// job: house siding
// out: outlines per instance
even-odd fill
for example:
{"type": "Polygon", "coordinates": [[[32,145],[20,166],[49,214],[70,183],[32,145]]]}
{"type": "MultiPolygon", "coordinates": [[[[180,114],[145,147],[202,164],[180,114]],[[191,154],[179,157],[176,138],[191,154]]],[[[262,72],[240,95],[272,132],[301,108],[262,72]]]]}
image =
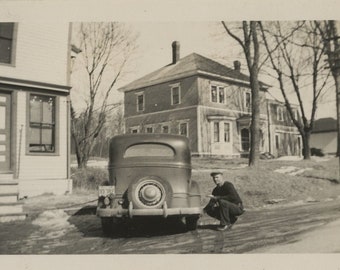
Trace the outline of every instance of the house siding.
{"type": "Polygon", "coordinates": [[[138,116],[130,117],[125,118],[126,132],[129,133],[131,128],[138,128],[139,132],[145,133],[147,126],[154,126],[154,133],[161,133],[162,125],[168,125],[170,129],[168,133],[175,134],[179,134],[179,123],[186,122],[188,123],[188,136],[190,140],[190,145],[191,151],[196,152],[198,151],[197,125],[197,116],[196,112],[197,110],[195,106],[191,106],[193,107],[184,108],[173,111],[164,111],[156,113],[142,115],[138,116]]]}
{"type": "Polygon", "coordinates": [[[0,64],[1,79],[0,84],[0,89],[11,94],[12,98],[11,111],[11,167],[13,178],[19,182],[19,197],[37,195],[47,192],[62,194],[72,191],[72,181],[69,177],[68,150],[69,133],[68,122],[68,96],[69,92],[68,81],[68,75],[69,23],[61,22],[52,23],[20,22],[16,24],[14,63],[10,65],[6,64],[0,64]],[[54,153],[29,153],[27,138],[29,126],[29,97],[32,92],[39,95],[53,96],[55,100],[55,145],[56,149],[54,153]]]}
{"type": "Polygon", "coordinates": [[[0,73],[2,77],[8,77],[18,79],[36,81],[54,84],[66,85],[67,81],[67,68],[68,36],[69,24],[66,22],[50,23],[20,22],[17,25],[16,41],[14,65],[4,65],[0,64],[0,73]]]}
{"type": "Polygon", "coordinates": [[[152,86],[136,90],[130,91],[125,93],[125,116],[131,116],[144,114],[168,110],[178,109],[183,108],[189,106],[196,105],[198,101],[197,90],[197,78],[194,76],[179,80],[175,80],[157,85],[152,86]],[[171,86],[176,84],[180,84],[181,99],[181,103],[176,105],[171,105],[171,86]],[[145,110],[141,112],[137,112],[136,93],[144,93],[145,110]]]}

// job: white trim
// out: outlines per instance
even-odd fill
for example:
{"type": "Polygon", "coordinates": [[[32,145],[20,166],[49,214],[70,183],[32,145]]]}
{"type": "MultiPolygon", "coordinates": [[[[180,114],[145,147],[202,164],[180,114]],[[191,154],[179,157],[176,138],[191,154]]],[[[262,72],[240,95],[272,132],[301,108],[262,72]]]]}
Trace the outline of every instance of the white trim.
{"type": "Polygon", "coordinates": [[[226,104],[226,87],[221,85],[222,84],[218,83],[213,82],[215,83],[210,83],[210,94],[209,92],[210,97],[210,101],[211,103],[220,104],[226,104]],[[216,101],[213,101],[212,98],[212,88],[215,87],[216,89],[216,101]],[[223,98],[224,98],[223,102],[220,102],[220,95],[219,95],[221,88],[223,93],[223,98]]]}
{"type": "Polygon", "coordinates": [[[219,116],[210,115],[212,116],[207,116],[208,121],[214,121],[221,120],[219,121],[229,120],[234,121],[238,118],[237,117],[225,116],[217,115],[219,116]]]}
{"type": "Polygon", "coordinates": [[[295,131],[291,131],[279,130],[275,130],[275,133],[278,133],[283,134],[281,133],[292,134],[298,135],[301,134],[297,131],[293,132],[295,131]]]}
{"type": "MultiPolygon", "coordinates": [[[[134,90],[159,84],[168,82],[172,80],[181,80],[181,79],[196,75],[203,75],[224,80],[229,82],[233,82],[245,85],[250,86],[249,80],[242,80],[228,77],[204,71],[198,70],[190,70],[192,71],[183,72],[183,73],[165,77],[161,78],[162,79],[151,80],[147,83],[139,85],[135,85],[122,87],[117,90],[120,92],[125,92],[134,90]]],[[[272,86],[264,84],[263,85],[260,89],[267,89],[272,86]]]]}
{"type": "MultiPolygon", "coordinates": [[[[21,86],[30,88],[48,90],[60,92],[67,93],[71,92],[67,89],[63,89],[56,87],[49,86],[43,85],[39,85],[32,83],[27,82],[23,83],[13,81],[9,81],[0,79],[0,83],[8,85],[9,84],[16,86],[21,86]]],[[[65,87],[72,88],[68,86],[67,86],[65,87]]],[[[60,86],[63,87],[65,86],[60,86]]]]}
{"type": "Polygon", "coordinates": [[[154,112],[148,113],[146,113],[130,116],[124,118],[127,119],[142,117],[149,115],[159,114],[162,113],[166,113],[170,112],[183,110],[195,108],[198,106],[196,105],[194,106],[190,106],[181,108],[177,108],[166,110],[154,112]]]}
{"type": "MultiPolygon", "coordinates": [[[[192,105],[194,106],[189,106],[181,108],[177,108],[166,110],[148,113],[144,113],[142,114],[125,117],[125,119],[129,119],[149,115],[157,114],[162,113],[166,113],[174,111],[185,110],[195,108],[199,106],[202,108],[206,108],[211,109],[218,110],[226,112],[229,112],[240,113],[244,115],[251,115],[251,113],[249,112],[240,111],[227,109],[223,108],[218,108],[209,106],[201,105],[192,105]]],[[[263,114],[260,114],[260,118],[262,115],[263,119],[267,119],[267,115],[263,114]]],[[[236,117],[235,119],[237,119],[236,117]]]]}

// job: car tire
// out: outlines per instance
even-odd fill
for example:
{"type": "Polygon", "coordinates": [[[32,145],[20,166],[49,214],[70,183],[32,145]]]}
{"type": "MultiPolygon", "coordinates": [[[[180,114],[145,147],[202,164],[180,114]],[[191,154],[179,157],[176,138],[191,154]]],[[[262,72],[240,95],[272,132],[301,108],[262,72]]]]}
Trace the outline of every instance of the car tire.
{"type": "Polygon", "coordinates": [[[158,177],[154,176],[147,176],[149,177],[144,177],[133,182],[131,184],[128,189],[128,200],[133,203],[133,208],[139,209],[143,209],[162,208],[165,201],[168,206],[171,205],[172,191],[170,184],[166,181],[158,177]],[[141,194],[146,187],[151,187],[155,190],[156,194],[154,200],[150,199],[149,201],[141,194]]]}
{"type": "Polygon", "coordinates": [[[197,229],[197,225],[199,217],[197,216],[189,216],[185,217],[185,222],[186,228],[188,231],[192,231],[197,229]]]}

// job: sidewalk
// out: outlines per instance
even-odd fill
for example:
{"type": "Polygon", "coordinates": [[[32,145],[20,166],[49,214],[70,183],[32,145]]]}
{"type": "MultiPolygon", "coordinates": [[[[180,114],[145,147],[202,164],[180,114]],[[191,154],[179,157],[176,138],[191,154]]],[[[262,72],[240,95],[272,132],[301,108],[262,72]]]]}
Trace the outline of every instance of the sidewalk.
{"type": "Polygon", "coordinates": [[[323,226],[322,227],[307,233],[299,235],[299,238],[294,240],[294,242],[286,244],[277,245],[273,247],[266,247],[254,250],[249,253],[315,253],[340,253],[340,218],[323,226]]]}

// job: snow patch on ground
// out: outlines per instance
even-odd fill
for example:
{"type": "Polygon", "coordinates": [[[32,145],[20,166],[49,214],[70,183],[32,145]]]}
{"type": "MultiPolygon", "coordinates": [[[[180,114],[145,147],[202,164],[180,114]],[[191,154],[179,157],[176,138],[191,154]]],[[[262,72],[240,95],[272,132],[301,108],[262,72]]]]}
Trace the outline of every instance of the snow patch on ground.
{"type": "Polygon", "coordinates": [[[40,226],[42,230],[49,231],[60,231],[62,232],[66,230],[74,228],[74,225],[71,225],[68,221],[69,216],[62,210],[49,210],[51,211],[46,211],[40,214],[32,223],[32,224],[40,226]]]}
{"type": "Polygon", "coordinates": [[[284,166],[279,169],[275,170],[274,172],[285,174],[291,175],[293,176],[300,175],[304,172],[310,170],[312,170],[312,168],[302,168],[302,169],[297,167],[291,166],[284,166]]]}

